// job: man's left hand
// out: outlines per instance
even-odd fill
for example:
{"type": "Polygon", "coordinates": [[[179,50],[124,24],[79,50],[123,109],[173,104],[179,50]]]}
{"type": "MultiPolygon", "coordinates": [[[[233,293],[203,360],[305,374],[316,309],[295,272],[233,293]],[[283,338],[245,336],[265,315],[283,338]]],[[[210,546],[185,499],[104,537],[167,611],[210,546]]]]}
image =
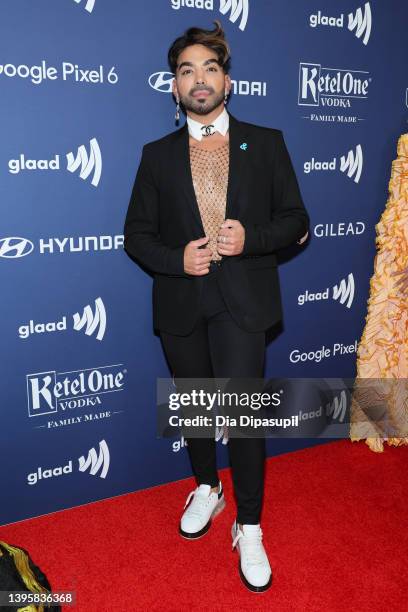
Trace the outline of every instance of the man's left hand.
{"type": "Polygon", "coordinates": [[[245,230],[241,223],[237,220],[231,219],[227,219],[221,224],[217,239],[217,252],[221,255],[230,256],[235,255],[239,255],[243,250],[245,239],[245,230]]]}

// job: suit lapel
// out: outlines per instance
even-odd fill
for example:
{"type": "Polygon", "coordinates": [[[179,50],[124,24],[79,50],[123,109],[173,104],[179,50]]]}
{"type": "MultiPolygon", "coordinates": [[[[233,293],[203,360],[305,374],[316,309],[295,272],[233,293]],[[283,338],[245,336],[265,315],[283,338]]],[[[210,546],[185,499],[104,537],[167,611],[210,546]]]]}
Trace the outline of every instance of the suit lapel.
{"type": "MultiPolygon", "coordinates": [[[[238,189],[243,175],[243,169],[248,153],[241,146],[245,141],[245,137],[247,133],[244,124],[237,120],[229,112],[229,172],[226,203],[226,209],[225,218],[237,218],[238,213],[237,200],[238,189]]],[[[200,235],[205,235],[198,204],[195,193],[192,177],[190,162],[189,139],[188,127],[186,122],[183,127],[178,130],[175,145],[175,158],[174,160],[177,164],[177,175],[180,188],[186,197],[192,209],[193,214],[198,226],[200,235]]]]}
{"type": "Polygon", "coordinates": [[[186,197],[188,202],[191,207],[193,214],[198,226],[199,236],[203,236],[205,234],[196,197],[193,183],[190,163],[189,136],[187,121],[182,128],[177,133],[176,145],[175,149],[174,158],[171,162],[175,165],[176,171],[175,175],[178,181],[180,189],[186,197]]]}
{"type": "Polygon", "coordinates": [[[245,149],[240,147],[245,143],[245,137],[247,132],[244,124],[236,119],[229,113],[230,118],[229,123],[229,149],[230,153],[229,158],[229,175],[225,218],[231,218],[236,219],[239,213],[237,202],[237,198],[240,182],[244,176],[243,171],[248,155],[245,149]]]}

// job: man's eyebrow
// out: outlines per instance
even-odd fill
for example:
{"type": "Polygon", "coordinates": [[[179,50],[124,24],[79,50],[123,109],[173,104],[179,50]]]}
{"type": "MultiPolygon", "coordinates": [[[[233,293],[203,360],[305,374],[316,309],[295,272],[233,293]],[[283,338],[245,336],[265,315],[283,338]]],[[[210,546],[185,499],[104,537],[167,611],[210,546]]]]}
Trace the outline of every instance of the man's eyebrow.
{"type": "MultiPolygon", "coordinates": [[[[215,63],[218,65],[219,65],[219,61],[218,60],[214,58],[211,58],[202,63],[204,64],[202,65],[207,65],[211,63],[215,63]]],[[[188,61],[184,61],[177,67],[179,70],[184,66],[194,66],[194,64],[193,63],[188,61]]]]}

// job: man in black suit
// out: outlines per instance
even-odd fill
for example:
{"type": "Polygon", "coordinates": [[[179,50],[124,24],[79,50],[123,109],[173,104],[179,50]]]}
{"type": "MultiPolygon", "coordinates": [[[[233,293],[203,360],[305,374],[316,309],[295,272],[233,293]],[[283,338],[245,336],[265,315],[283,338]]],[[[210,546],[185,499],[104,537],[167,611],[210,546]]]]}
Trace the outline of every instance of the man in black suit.
{"type": "MultiPolygon", "coordinates": [[[[220,22],[213,31],[192,27],[172,43],[167,58],[174,74],[173,93],[177,102],[176,119],[181,104],[188,117],[184,127],[144,146],[129,205],[124,228],[126,251],[153,274],[153,325],[158,331],[173,375],[178,378],[263,378],[265,351],[265,331],[282,319],[281,302],[276,252],[296,242],[302,243],[308,235],[309,219],[303,203],[294,171],[281,131],[237,120],[225,108],[231,87],[229,74],[230,52],[220,22]]],[[[228,445],[238,512],[232,528],[233,545],[239,552],[239,571],[244,584],[252,591],[265,591],[272,583],[272,571],[263,545],[260,518],[263,496],[265,438],[237,437],[229,439],[228,445]]],[[[208,532],[212,519],[225,505],[223,490],[216,471],[216,448],[214,438],[190,438],[186,440],[198,487],[188,495],[179,528],[180,535],[191,540],[208,532]]]]}

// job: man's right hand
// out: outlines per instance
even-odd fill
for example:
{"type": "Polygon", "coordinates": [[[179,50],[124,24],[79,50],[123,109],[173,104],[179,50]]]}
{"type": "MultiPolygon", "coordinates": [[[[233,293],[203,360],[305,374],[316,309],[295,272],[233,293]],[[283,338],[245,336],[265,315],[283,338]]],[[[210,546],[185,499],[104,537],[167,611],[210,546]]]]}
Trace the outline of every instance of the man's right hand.
{"type": "Polygon", "coordinates": [[[184,249],[184,270],[187,274],[200,276],[209,273],[209,263],[212,258],[212,253],[210,249],[202,247],[209,241],[208,237],[204,236],[203,238],[197,239],[189,242],[184,249]]]}

